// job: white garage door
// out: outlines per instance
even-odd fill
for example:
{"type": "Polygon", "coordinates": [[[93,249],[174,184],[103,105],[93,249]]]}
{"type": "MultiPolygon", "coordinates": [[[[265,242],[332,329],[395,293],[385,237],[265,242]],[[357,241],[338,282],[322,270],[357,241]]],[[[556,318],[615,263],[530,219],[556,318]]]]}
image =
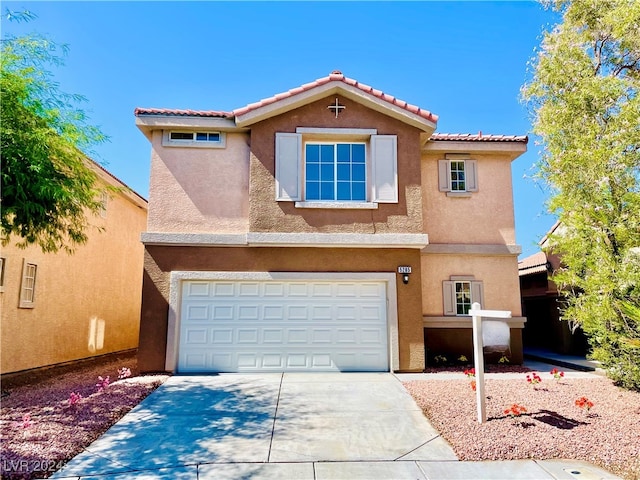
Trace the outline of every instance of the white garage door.
{"type": "Polygon", "coordinates": [[[385,282],[347,281],[270,281],[183,281],[178,362],[178,372],[317,371],[389,371],[385,282]]]}

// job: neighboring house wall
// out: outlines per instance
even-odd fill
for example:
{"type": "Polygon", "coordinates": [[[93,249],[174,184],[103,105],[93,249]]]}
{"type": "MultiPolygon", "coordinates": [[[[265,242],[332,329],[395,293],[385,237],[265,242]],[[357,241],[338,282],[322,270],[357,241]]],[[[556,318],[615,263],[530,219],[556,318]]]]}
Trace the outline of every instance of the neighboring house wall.
{"type": "MultiPolygon", "coordinates": [[[[105,213],[90,218],[91,227],[87,230],[89,240],[72,255],[62,252],[45,254],[36,246],[21,249],[14,246],[15,240],[0,250],[5,264],[3,291],[0,295],[2,306],[1,322],[2,334],[1,372],[5,374],[134,348],[138,347],[139,319],[141,295],[143,248],[139,238],[146,225],[146,201],[132,192],[110,192],[105,213]],[[20,294],[24,261],[36,265],[33,304],[28,308],[20,308],[20,294]]],[[[123,186],[105,172],[99,171],[100,178],[111,186],[123,186]]]]}

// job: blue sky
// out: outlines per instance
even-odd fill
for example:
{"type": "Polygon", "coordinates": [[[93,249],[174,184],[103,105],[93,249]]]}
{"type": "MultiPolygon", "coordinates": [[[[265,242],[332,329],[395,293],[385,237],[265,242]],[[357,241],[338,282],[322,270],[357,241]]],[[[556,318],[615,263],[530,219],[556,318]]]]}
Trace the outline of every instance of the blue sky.
{"type": "Polygon", "coordinates": [[[28,23],[2,22],[3,36],[38,32],[59,43],[69,44],[70,50],[64,67],[51,69],[63,92],[83,94],[89,101],[81,107],[111,140],[95,149],[97,158],[115,175],[143,196],[148,197],[150,144],[135,126],[134,107],[232,110],[341,70],[345,75],[440,115],[438,133],[530,134],[529,151],[512,164],[513,174],[517,241],[524,248],[521,258],[537,251],[537,243],[556,220],[544,212],[545,191],[530,178],[539,152],[526,108],[519,100],[519,89],[529,76],[527,66],[544,32],[558,19],[534,1],[506,2],[418,2],[204,2],[88,2],[3,2],[3,10],[30,10],[39,17],[28,23]]]}

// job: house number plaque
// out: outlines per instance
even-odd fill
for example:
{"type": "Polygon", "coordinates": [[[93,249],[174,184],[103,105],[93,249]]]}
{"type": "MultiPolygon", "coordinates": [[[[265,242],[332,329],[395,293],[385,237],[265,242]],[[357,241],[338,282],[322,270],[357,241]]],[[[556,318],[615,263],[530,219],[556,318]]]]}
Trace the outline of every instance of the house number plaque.
{"type": "Polygon", "coordinates": [[[410,274],[411,272],[411,267],[409,266],[398,266],[398,273],[401,274],[410,274]]]}

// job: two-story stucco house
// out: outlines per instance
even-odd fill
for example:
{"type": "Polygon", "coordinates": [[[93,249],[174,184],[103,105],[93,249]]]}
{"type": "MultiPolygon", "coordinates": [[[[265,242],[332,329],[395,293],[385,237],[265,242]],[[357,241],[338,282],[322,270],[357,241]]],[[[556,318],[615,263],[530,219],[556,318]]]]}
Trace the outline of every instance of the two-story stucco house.
{"type": "Polygon", "coordinates": [[[143,369],[184,372],[285,371],[423,371],[427,354],[471,355],[471,321],[467,313],[472,302],[479,301],[484,308],[510,310],[512,362],[522,360],[520,301],[510,162],[526,151],[526,136],[434,134],[438,117],[430,112],[337,73],[230,112],[137,108],[135,123],[152,144],[148,231],[141,236],[146,249],[138,365],[143,369]]]}

